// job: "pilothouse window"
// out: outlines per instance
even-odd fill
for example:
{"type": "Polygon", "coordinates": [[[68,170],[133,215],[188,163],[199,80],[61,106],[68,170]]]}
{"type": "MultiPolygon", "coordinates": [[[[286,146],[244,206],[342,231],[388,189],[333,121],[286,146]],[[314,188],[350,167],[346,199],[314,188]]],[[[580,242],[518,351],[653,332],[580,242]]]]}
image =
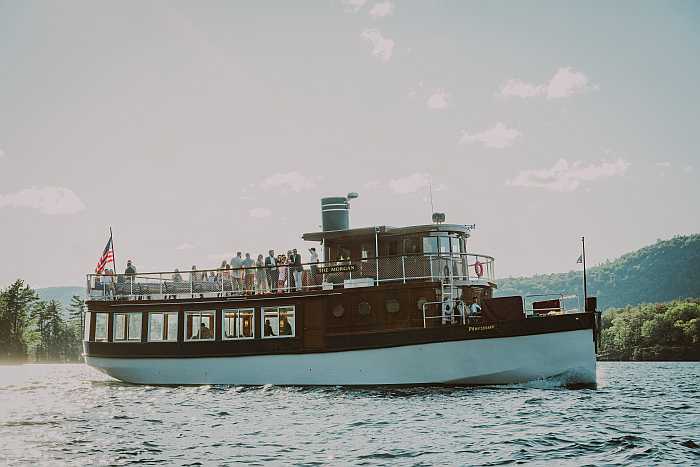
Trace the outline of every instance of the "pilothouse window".
{"type": "Polygon", "coordinates": [[[262,322],[262,334],[263,338],[285,337],[295,337],[295,306],[282,306],[280,307],[262,307],[262,313],[263,317],[262,322]]]}
{"type": "Polygon", "coordinates": [[[423,237],[423,254],[436,254],[438,251],[438,241],[437,237],[423,237]]]}

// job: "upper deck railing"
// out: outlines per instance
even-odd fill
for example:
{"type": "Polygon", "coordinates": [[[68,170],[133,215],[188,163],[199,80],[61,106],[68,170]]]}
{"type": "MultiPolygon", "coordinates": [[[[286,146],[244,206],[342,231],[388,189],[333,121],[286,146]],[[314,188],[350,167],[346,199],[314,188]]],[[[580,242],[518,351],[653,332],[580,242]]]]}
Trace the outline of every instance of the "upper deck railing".
{"type": "Polygon", "coordinates": [[[287,264],[274,267],[256,267],[200,270],[183,272],[174,271],[128,274],[87,274],[87,293],[90,300],[120,300],[219,297],[315,290],[330,290],[336,288],[370,287],[386,283],[406,283],[410,281],[460,281],[479,284],[495,283],[494,259],[488,255],[470,254],[429,254],[407,255],[316,263],[305,263],[299,266],[287,264]]]}

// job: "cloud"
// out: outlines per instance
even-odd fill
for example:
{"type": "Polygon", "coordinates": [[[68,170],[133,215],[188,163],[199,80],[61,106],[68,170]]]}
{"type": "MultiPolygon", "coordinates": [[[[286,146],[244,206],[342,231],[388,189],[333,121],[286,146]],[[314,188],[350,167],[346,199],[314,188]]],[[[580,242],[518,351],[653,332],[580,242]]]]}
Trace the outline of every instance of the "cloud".
{"type": "Polygon", "coordinates": [[[561,192],[572,192],[578,189],[582,184],[605,178],[624,175],[630,163],[620,158],[612,161],[604,160],[588,164],[578,161],[571,163],[564,159],[559,159],[551,168],[528,170],[521,171],[515,178],[507,181],[507,185],[532,188],[542,188],[550,191],[561,192]]]}
{"type": "Polygon", "coordinates": [[[432,110],[442,110],[446,109],[449,105],[448,101],[449,95],[442,89],[437,89],[430,95],[426,102],[427,107],[432,110]]]}
{"type": "Polygon", "coordinates": [[[460,144],[464,144],[481,143],[484,147],[501,149],[512,146],[513,142],[523,134],[521,132],[513,128],[509,128],[499,121],[494,127],[485,130],[478,133],[471,134],[465,131],[460,139],[460,144]]]}
{"type": "Polygon", "coordinates": [[[249,212],[250,217],[257,218],[265,218],[270,217],[272,213],[269,209],[260,207],[250,209],[249,212]]]}
{"type": "Polygon", "coordinates": [[[6,154],[2,147],[0,147],[0,159],[5,157],[5,153],[6,154]]]}
{"type": "Polygon", "coordinates": [[[85,206],[81,199],[72,191],[69,188],[48,186],[39,188],[34,187],[3,195],[0,193],[0,208],[7,207],[37,209],[44,214],[55,215],[75,214],[84,210],[85,206]]]}
{"type": "Polygon", "coordinates": [[[355,13],[361,9],[367,2],[367,0],[342,0],[342,4],[343,4],[345,8],[345,12],[355,13]]]}
{"type": "Polygon", "coordinates": [[[383,62],[388,62],[392,56],[395,43],[392,39],[384,38],[378,30],[374,29],[365,29],[361,34],[362,38],[372,43],[373,47],[372,54],[383,62]]]}
{"type": "Polygon", "coordinates": [[[195,248],[193,247],[195,246],[188,242],[185,242],[175,247],[175,250],[181,251],[185,250],[189,250],[195,248]]]}
{"type": "Polygon", "coordinates": [[[318,178],[308,177],[296,171],[285,173],[276,173],[267,177],[260,183],[260,187],[265,190],[280,189],[289,191],[300,192],[315,188],[318,178]]]}
{"type": "Polygon", "coordinates": [[[503,84],[497,93],[498,96],[506,98],[512,97],[529,98],[540,96],[545,96],[548,100],[555,99],[565,98],[591,90],[598,90],[599,86],[590,84],[588,77],[584,73],[576,71],[569,67],[563,67],[558,69],[554,75],[547,83],[541,84],[532,84],[516,79],[509,80],[503,84]]]}
{"type": "Polygon", "coordinates": [[[683,170],[686,173],[690,173],[694,170],[693,167],[694,166],[688,165],[684,167],[683,170]]]}
{"type": "Polygon", "coordinates": [[[423,189],[429,185],[431,181],[430,175],[426,173],[415,173],[402,178],[389,180],[389,186],[392,191],[399,194],[404,194],[413,193],[423,189]]]}
{"type": "Polygon", "coordinates": [[[655,165],[658,167],[664,168],[668,168],[671,167],[671,163],[667,161],[662,161],[664,162],[657,162],[655,165]]]}
{"type": "Polygon", "coordinates": [[[380,3],[376,3],[369,12],[369,15],[374,19],[381,18],[393,14],[395,6],[391,1],[385,1],[380,3]]]}

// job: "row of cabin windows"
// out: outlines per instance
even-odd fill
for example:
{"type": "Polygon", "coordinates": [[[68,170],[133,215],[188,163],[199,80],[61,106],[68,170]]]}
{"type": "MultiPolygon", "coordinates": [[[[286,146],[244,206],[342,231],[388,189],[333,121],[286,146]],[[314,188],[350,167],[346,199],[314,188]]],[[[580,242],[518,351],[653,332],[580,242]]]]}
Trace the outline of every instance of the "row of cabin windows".
{"type": "MultiPolygon", "coordinates": [[[[261,312],[260,335],[264,338],[283,338],[295,336],[296,323],[294,306],[280,306],[278,307],[262,307],[261,312]]],[[[222,309],[222,340],[253,339],[256,322],[254,308],[244,308],[240,309],[222,309]]],[[[217,313],[213,310],[208,311],[185,311],[184,341],[210,341],[215,339],[215,334],[217,313]]],[[[148,342],[172,342],[178,340],[178,312],[148,312],[148,342]]],[[[112,342],[141,341],[143,313],[138,312],[113,313],[112,342]]],[[[95,318],[95,341],[107,341],[109,313],[86,313],[85,340],[89,339],[91,319],[95,318]]]]}
{"type": "MultiPolygon", "coordinates": [[[[441,236],[426,236],[424,237],[416,236],[397,238],[386,237],[381,240],[381,249],[382,255],[390,256],[397,255],[426,254],[455,254],[466,253],[465,239],[461,237],[443,235],[441,236]]],[[[352,257],[350,248],[346,245],[340,245],[329,246],[329,256],[328,260],[333,260],[342,258],[346,259],[352,257]]],[[[363,243],[360,246],[360,258],[365,259],[370,258],[375,256],[375,244],[363,243]]]]}

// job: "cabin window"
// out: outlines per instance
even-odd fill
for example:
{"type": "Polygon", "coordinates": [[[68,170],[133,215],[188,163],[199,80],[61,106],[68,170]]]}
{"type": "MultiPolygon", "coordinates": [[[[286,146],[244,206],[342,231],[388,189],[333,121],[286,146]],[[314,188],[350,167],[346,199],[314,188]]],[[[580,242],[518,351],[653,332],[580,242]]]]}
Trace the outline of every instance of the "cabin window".
{"type": "Polygon", "coordinates": [[[437,237],[423,237],[423,253],[428,254],[434,254],[438,252],[438,241],[437,237]]]}
{"type": "Polygon", "coordinates": [[[295,306],[282,306],[280,307],[262,307],[262,313],[263,317],[261,325],[263,338],[286,337],[295,337],[295,306]]]}
{"type": "Polygon", "coordinates": [[[358,313],[362,316],[369,316],[371,312],[371,306],[368,302],[364,301],[359,303],[358,308],[358,313]]]}
{"type": "Polygon", "coordinates": [[[234,339],[251,339],[255,336],[253,335],[254,323],[254,308],[246,308],[242,309],[237,309],[223,310],[223,340],[234,339]]]}
{"type": "Polygon", "coordinates": [[[398,239],[390,239],[386,241],[386,255],[390,256],[394,255],[398,255],[402,252],[400,251],[401,245],[401,241],[398,239]]]}
{"type": "Polygon", "coordinates": [[[341,304],[337,304],[334,308],[333,306],[332,312],[333,316],[337,318],[341,318],[344,314],[345,310],[344,311],[344,306],[341,304]]]}
{"type": "Polygon", "coordinates": [[[199,311],[195,312],[185,312],[185,340],[190,341],[214,340],[215,311],[199,311]]]}
{"type": "Polygon", "coordinates": [[[419,253],[419,237],[408,237],[404,239],[404,248],[403,250],[405,254],[414,254],[419,253]]]}
{"type": "Polygon", "coordinates": [[[458,237],[452,237],[451,240],[451,249],[452,253],[458,253],[456,254],[462,253],[462,249],[461,247],[462,243],[460,238],[458,237]]]}
{"type": "Polygon", "coordinates": [[[106,313],[95,313],[95,341],[106,341],[108,337],[108,321],[109,315],[106,313]]]}
{"type": "Polygon", "coordinates": [[[440,254],[449,254],[450,252],[450,238],[445,236],[440,236],[442,237],[438,237],[439,243],[439,250],[440,254]]]}
{"type": "Polygon", "coordinates": [[[400,310],[400,304],[399,300],[395,299],[387,299],[385,302],[385,308],[388,313],[398,313],[400,310]]]}
{"type": "Polygon", "coordinates": [[[177,312],[169,312],[165,313],[155,312],[153,313],[149,313],[149,341],[177,341],[178,337],[178,316],[177,312]]]}
{"type": "Polygon", "coordinates": [[[130,341],[140,341],[141,337],[142,313],[115,313],[113,316],[113,341],[117,342],[130,341]]]}
{"type": "Polygon", "coordinates": [[[92,313],[88,312],[87,312],[83,315],[85,316],[84,327],[84,339],[85,341],[89,341],[90,333],[90,328],[92,319],[92,313]]]}

